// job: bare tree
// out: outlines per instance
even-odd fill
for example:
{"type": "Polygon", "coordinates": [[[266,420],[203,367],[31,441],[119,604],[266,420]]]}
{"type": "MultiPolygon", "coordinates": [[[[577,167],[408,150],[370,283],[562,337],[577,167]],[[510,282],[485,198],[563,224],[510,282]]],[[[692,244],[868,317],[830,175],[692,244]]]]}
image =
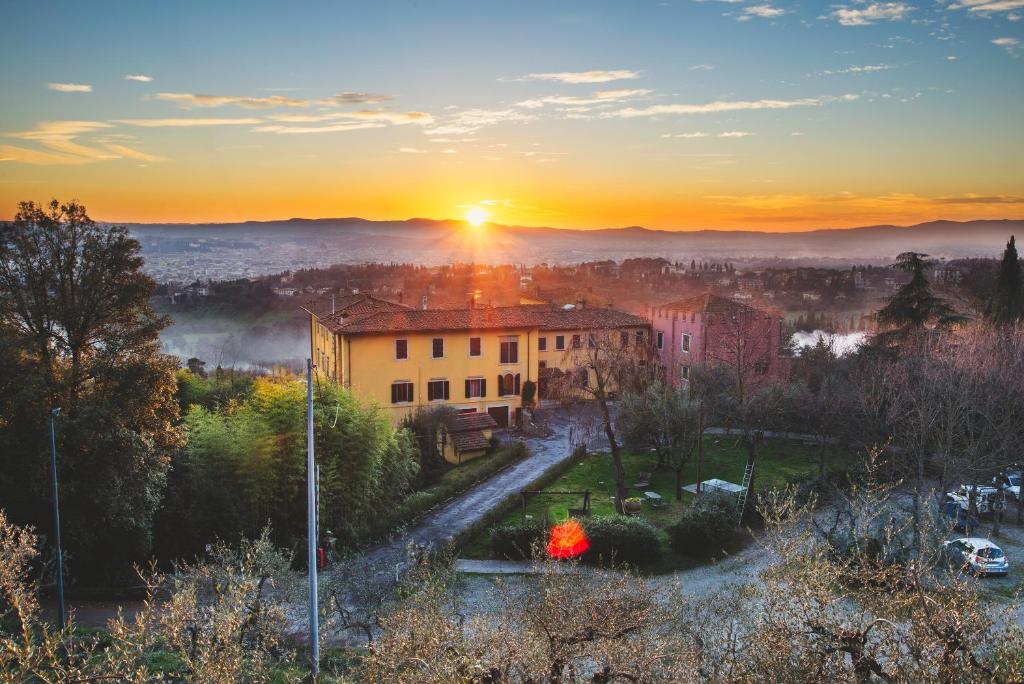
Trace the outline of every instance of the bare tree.
{"type": "Polygon", "coordinates": [[[554,395],[566,400],[592,400],[599,408],[603,430],[608,442],[615,470],[616,492],[616,506],[620,513],[624,513],[623,502],[628,495],[620,443],[615,428],[612,404],[621,392],[639,391],[650,382],[655,372],[649,338],[639,339],[625,331],[603,330],[580,334],[579,343],[566,350],[564,365],[569,369],[567,373],[552,379],[551,388],[554,395]]]}

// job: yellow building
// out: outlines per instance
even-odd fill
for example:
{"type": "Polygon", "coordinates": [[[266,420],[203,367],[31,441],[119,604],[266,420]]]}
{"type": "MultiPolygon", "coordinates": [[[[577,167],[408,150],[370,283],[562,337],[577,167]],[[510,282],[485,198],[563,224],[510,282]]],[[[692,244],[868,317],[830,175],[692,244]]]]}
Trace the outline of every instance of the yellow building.
{"type": "Polygon", "coordinates": [[[448,404],[460,412],[487,412],[501,428],[517,420],[522,407],[522,390],[527,382],[536,383],[542,367],[562,367],[564,351],[555,353],[560,343],[573,344],[575,339],[585,341],[590,330],[621,329],[624,335],[645,335],[650,326],[644,319],[611,309],[560,309],[539,305],[454,309],[414,309],[369,295],[356,295],[335,300],[332,307],[318,306],[304,307],[311,317],[311,356],[319,374],[348,388],[359,397],[389,410],[395,423],[419,408],[448,404]]]}

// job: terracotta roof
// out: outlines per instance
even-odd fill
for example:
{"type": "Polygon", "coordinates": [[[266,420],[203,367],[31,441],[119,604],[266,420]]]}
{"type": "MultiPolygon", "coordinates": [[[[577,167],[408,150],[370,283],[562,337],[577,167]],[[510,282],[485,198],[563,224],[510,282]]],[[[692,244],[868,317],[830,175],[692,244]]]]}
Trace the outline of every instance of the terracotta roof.
{"type": "Polygon", "coordinates": [[[463,453],[467,451],[485,450],[491,446],[489,442],[480,430],[474,430],[472,431],[460,432],[451,434],[452,443],[457,453],[463,453]]]}
{"type": "Polygon", "coordinates": [[[687,313],[731,313],[743,311],[755,312],[763,314],[770,313],[735,300],[723,297],[707,292],[702,294],[673,302],[656,306],[654,308],[687,313]]]}
{"type": "Polygon", "coordinates": [[[641,326],[649,325],[646,320],[637,316],[611,309],[599,308],[566,310],[556,309],[543,305],[524,305],[492,308],[436,309],[418,310],[396,305],[392,307],[380,307],[364,312],[355,308],[321,320],[332,331],[345,334],[366,334],[414,331],[477,330],[493,330],[535,328],[546,330],[584,330],[641,326]]]}
{"type": "Polygon", "coordinates": [[[317,316],[320,322],[330,330],[335,331],[350,320],[361,318],[380,312],[413,310],[408,306],[379,298],[369,294],[359,294],[337,297],[333,303],[333,312],[330,300],[319,300],[303,307],[304,310],[317,316]]]}
{"type": "Polygon", "coordinates": [[[488,413],[484,412],[477,412],[475,413],[457,414],[451,417],[448,423],[449,432],[454,433],[497,427],[497,423],[493,417],[488,413]]]}

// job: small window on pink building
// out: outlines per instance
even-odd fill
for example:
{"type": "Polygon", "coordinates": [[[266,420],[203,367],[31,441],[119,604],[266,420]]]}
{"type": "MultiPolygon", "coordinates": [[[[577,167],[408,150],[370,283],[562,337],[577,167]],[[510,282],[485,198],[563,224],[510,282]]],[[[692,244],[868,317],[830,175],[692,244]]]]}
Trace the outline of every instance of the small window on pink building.
{"type": "Polygon", "coordinates": [[[691,335],[687,333],[682,334],[681,348],[683,352],[690,352],[691,335]]]}

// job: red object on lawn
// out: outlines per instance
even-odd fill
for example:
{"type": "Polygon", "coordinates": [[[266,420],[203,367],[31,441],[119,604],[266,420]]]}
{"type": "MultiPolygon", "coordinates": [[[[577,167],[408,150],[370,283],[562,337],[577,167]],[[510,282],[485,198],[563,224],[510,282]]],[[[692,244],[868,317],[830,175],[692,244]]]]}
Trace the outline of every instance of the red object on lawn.
{"type": "Polygon", "coordinates": [[[317,547],[317,561],[318,569],[323,570],[326,564],[326,558],[325,551],[323,547],[317,547]]]}
{"type": "Polygon", "coordinates": [[[570,519],[554,526],[550,530],[547,550],[550,557],[563,559],[576,557],[587,551],[591,545],[581,524],[576,519],[570,519]]]}

